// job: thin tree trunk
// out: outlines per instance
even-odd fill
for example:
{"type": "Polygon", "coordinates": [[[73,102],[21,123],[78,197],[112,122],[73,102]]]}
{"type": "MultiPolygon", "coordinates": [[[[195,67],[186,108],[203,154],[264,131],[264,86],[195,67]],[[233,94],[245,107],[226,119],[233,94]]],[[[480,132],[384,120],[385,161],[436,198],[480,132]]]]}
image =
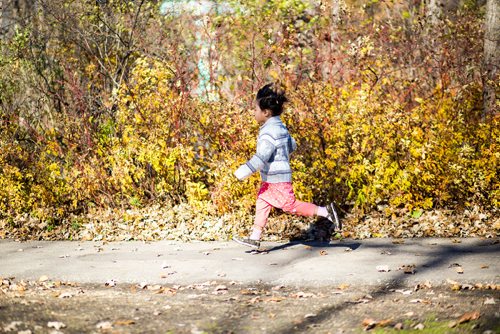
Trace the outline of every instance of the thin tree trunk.
{"type": "Polygon", "coordinates": [[[3,0],[0,0],[0,37],[3,36],[3,8],[4,10],[3,5],[3,0]]]}
{"type": "Polygon", "coordinates": [[[483,119],[497,112],[499,107],[496,105],[498,100],[497,93],[498,85],[498,81],[500,74],[500,48],[499,44],[500,36],[500,0],[488,0],[486,6],[485,32],[484,43],[484,67],[485,73],[483,89],[483,119]]]}
{"type": "Polygon", "coordinates": [[[443,13],[443,4],[441,0],[428,0],[426,11],[426,15],[428,18],[430,23],[436,25],[434,24],[438,24],[442,17],[443,13]]]}

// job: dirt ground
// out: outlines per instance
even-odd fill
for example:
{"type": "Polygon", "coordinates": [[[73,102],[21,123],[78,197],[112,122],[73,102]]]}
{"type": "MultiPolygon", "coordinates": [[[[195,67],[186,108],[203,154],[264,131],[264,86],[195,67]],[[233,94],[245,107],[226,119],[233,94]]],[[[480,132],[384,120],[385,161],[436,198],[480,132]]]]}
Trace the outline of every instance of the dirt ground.
{"type": "Polygon", "coordinates": [[[494,286],[472,286],[447,284],[436,288],[425,282],[414,287],[385,286],[381,287],[351,287],[346,284],[328,288],[302,288],[289,286],[245,285],[235,282],[216,281],[186,286],[164,285],[149,286],[144,284],[133,285],[117,284],[111,281],[101,285],[80,285],[68,282],[51,282],[42,277],[36,282],[26,282],[4,277],[0,286],[0,332],[27,333],[284,333],[360,333],[366,330],[377,333],[395,332],[444,333],[500,333],[499,290],[494,286]]]}

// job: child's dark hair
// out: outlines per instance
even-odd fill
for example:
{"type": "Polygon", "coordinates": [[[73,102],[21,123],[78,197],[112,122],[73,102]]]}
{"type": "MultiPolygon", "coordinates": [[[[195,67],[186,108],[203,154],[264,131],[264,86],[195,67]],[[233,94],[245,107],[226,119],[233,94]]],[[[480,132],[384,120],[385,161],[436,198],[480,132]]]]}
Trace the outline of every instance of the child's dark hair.
{"type": "Polygon", "coordinates": [[[270,110],[273,116],[278,116],[282,114],[283,110],[283,104],[289,100],[286,98],[284,89],[280,87],[277,83],[269,83],[262,87],[257,93],[256,99],[259,106],[261,110],[270,110]]]}

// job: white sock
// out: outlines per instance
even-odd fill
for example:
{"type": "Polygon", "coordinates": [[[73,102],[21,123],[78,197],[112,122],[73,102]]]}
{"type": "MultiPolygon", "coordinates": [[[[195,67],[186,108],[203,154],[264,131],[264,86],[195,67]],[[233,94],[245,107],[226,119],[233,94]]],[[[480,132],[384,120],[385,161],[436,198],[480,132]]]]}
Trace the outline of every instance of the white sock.
{"type": "Polygon", "coordinates": [[[253,230],[252,233],[249,238],[253,240],[260,240],[262,232],[262,230],[258,228],[254,227],[253,226],[253,230]]]}
{"type": "Polygon", "coordinates": [[[328,217],[328,212],[326,208],[327,207],[322,207],[318,206],[317,213],[318,216],[325,217],[325,218],[328,217]]]}

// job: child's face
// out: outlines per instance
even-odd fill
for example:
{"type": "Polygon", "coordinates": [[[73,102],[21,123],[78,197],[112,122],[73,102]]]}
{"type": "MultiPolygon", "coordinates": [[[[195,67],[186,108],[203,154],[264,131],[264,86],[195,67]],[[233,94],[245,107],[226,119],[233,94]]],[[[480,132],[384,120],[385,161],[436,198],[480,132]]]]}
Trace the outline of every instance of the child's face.
{"type": "Polygon", "coordinates": [[[265,123],[271,116],[271,112],[268,110],[262,110],[259,106],[258,102],[255,102],[255,106],[254,113],[255,118],[258,123],[261,124],[265,123]]]}

